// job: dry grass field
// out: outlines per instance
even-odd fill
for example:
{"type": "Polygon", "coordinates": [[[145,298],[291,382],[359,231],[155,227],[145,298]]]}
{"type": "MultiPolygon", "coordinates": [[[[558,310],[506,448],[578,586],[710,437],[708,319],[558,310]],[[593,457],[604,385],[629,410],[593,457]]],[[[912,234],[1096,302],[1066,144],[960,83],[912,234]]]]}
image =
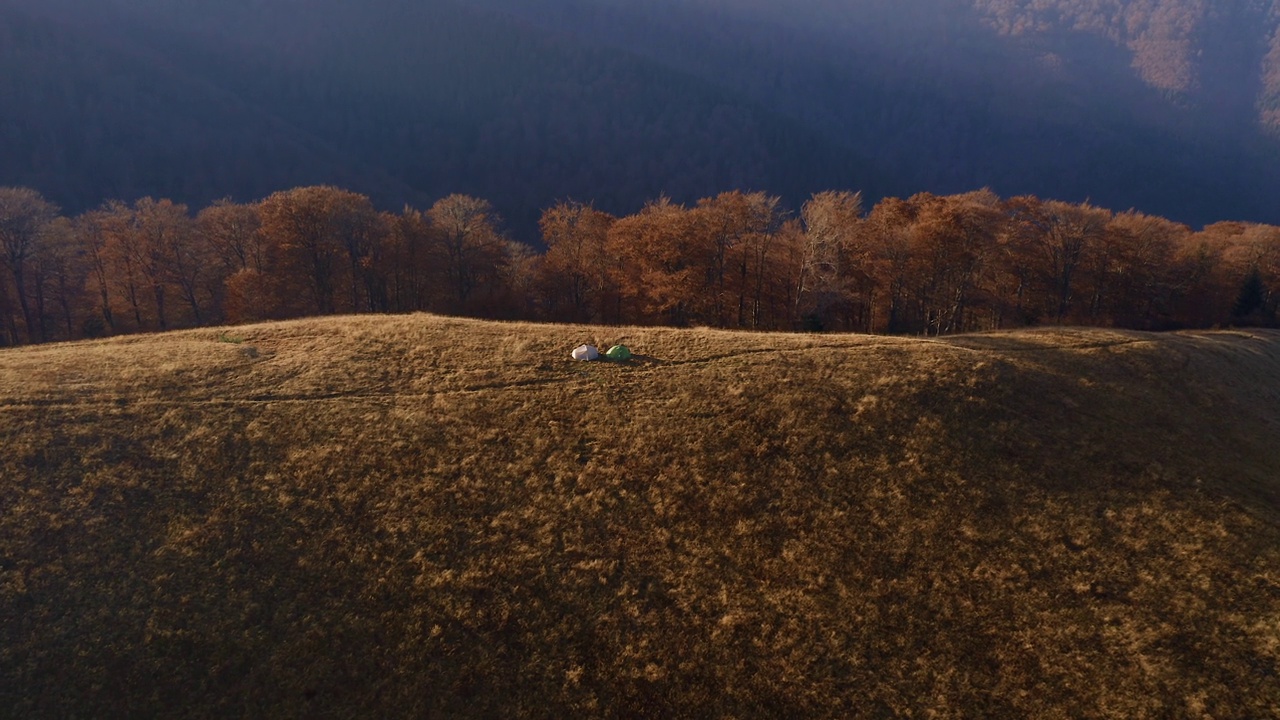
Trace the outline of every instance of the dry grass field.
{"type": "Polygon", "coordinates": [[[301,321],[0,351],[0,717],[566,717],[1259,718],[1280,716],[1280,332],[1220,332],[1157,335],[1085,330],[1027,331],[936,340],[501,324],[418,315],[301,321]],[[628,364],[572,363],[570,348],[587,341],[628,343],[638,356],[628,364]]]}

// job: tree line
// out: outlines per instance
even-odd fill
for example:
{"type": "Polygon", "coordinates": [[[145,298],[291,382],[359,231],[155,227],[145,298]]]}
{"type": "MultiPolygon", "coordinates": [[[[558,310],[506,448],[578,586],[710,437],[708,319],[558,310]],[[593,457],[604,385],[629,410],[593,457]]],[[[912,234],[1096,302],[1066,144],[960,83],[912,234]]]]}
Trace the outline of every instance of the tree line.
{"type": "Polygon", "coordinates": [[[544,210],[540,220],[542,251],[509,238],[489,201],[453,194],[424,210],[378,211],[368,197],[328,185],[283,190],[253,204],[222,200],[196,212],[168,200],[111,201],[71,218],[31,188],[0,188],[0,345],[15,345],[219,324],[338,314],[424,311],[499,319],[930,335],[1051,324],[1157,329],[1276,324],[1280,292],[1280,227],[1237,222],[1212,224],[1199,231],[1157,216],[1026,196],[1002,198],[987,190],[943,197],[927,193],[882,200],[867,210],[859,193],[833,191],[814,194],[795,214],[766,192],[728,191],[687,206],[659,197],[631,216],[617,217],[585,203],[564,201],[544,210]]]}

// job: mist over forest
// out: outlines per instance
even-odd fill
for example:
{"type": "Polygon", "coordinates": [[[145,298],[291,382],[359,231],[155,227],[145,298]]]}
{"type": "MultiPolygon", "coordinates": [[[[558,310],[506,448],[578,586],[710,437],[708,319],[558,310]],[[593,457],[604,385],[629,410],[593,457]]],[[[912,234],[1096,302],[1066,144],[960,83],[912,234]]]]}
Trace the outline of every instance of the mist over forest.
{"type": "Polygon", "coordinates": [[[368,195],[384,209],[427,204],[455,191],[488,198],[518,238],[534,242],[540,209],[570,197],[622,215],[663,194],[684,203],[731,189],[766,190],[797,208],[810,193],[831,188],[862,190],[868,199],[919,192],[954,193],[979,188],[1141,210],[1198,226],[1221,220],[1280,222],[1277,133],[1280,129],[1280,12],[1274,2],[943,0],[757,2],[561,0],[409,1],[2,0],[0,9],[0,185],[30,186],[71,212],[152,195],[199,206],[223,197],[250,201],[287,187],[329,182],[368,195]]]}

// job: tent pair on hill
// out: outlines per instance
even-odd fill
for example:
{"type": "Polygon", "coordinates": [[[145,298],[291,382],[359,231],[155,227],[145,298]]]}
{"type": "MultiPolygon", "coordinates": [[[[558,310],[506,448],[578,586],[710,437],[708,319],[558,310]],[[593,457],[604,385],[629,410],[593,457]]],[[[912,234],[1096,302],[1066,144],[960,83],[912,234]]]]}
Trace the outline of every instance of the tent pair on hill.
{"type": "MultiPolygon", "coordinates": [[[[579,346],[573,350],[572,355],[573,359],[580,361],[595,361],[601,359],[601,354],[598,348],[593,345],[585,344],[579,346]]],[[[624,361],[629,360],[632,356],[631,351],[625,345],[614,345],[607,350],[603,356],[605,359],[613,361],[624,361]]]]}

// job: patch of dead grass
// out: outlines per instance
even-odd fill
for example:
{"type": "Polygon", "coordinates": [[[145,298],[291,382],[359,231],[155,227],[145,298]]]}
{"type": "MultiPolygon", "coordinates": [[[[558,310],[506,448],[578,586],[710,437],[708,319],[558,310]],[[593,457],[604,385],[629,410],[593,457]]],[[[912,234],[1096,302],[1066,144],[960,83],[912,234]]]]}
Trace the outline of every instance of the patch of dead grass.
{"type": "Polygon", "coordinates": [[[1265,717],[1279,712],[1280,568],[1280,334],[1255,333],[1154,334],[1051,329],[929,340],[491,323],[417,315],[239,326],[232,344],[211,330],[0,352],[0,664],[0,704],[17,715],[522,716],[770,717],[775,716],[1265,717]],[[572,363],[567,352],[579,342],[626,343],[641,357],[631,363],[572,363]]]}

